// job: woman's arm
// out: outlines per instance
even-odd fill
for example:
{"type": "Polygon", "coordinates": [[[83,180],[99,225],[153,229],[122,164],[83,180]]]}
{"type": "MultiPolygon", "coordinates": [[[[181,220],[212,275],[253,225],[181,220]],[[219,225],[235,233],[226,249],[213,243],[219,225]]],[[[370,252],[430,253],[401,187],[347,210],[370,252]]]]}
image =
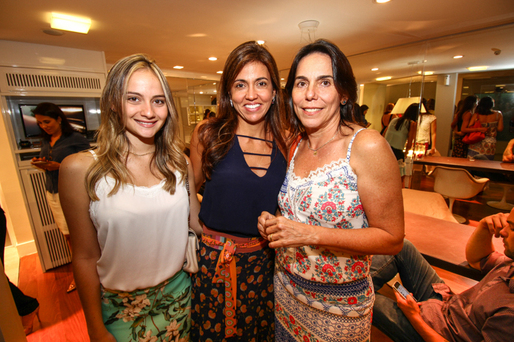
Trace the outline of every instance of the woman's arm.
{"type": "Polygon", "coordinates": [[[100,283],[96,264],[101,254],[97,238],[96,230],[89,216],[89,206],[90,200],[85,187],[85,180],[86,172],[93,159],[91,154],[85,152],[68,156],[61,164],[59,183],[59,194],[63,211],[69,227],[72,247],[72,261],[74,276],[86,319],[89,334],[91,341],[115,341],[114,337],[107,331],[102,319],[100,283]]]}
{"type": "Polygon", "coordinates": [[[258,223],[266,225],[262,230],[266,236],[273,235],[269,246],[273,248],[282,247],[295,247],[307,245],[318,245],[352,254],[396,254],[402,249],[404,234],[404,218],[401,188],[401,179],[397,162],[388,143],[375,130],[366,130],[359,133],[356,137],[353,144],[350,164],[357,175],[357,185],[360,198],[370,226],[364,229],[334,229],[308,225],[290,220],[282,216],[276,217],[268,214],[269,218],[264,221],[262,215],[258,223]]]}
{"type": "Polygon", "coordinates": [[[408,134],[407,146],[406,151],[412,150],[411,149],[414,143],[416,136],[417,127],[417,123],[415,121],[411,121],[410,124],[410,126],[408,134]]]}
{"type": "Polygon", "coordinates": [[[437,123],[437,119],[434,119],[431,123],[430,127],[431,141],[431,148],[427,153],[427,155],[432,155],[437,151],[436,146],[436,141],[437,123]]]}
{"type": "Polygon", "coordinates": [[[498,117],[499,115],[498,120],[497,131],[499,132],[503,131],[504,128],[503,117],[502,113],[500,111],[496,111],[498,112],[498,117]]]}
{"type": "Polygon", "coordinates": [[[198,134],[200,128],[204,123],[200,122],[195,128],[191,139],[190,146],[190,158],[192,165],[195,183],[195,185],[192,192],[198,192],[205,180],[205,176],[202,170],[202,155],[204,150],[204,146],[200,143],[198,134]]]}
{"type": "Polygon", "coordinates": [[[478,114],[474,114],[473,118],[470,112],[466,112],[463,116],[463,122],[461,128],[461,132],[464,133],[476,132],[476,131],[481,132],[485,132],[489,128],[485,127],[480,127],[476,128],[472,127],[478,119],[478,114]]]}
{"type": "Polygon", "coordinates": [[[195,184],[195,179],[193,167],[190,159],[186,157],[188,161],[188,180],[189,186],[190,192],[189,190],[190,216],[190,227],[195,231],[197,235],[202,235],[203,229],[201,225],[198,217],[200,209],[200,204],[197,196],[195,191],[190,190],[195,188],[191,187],[195,184]]]}

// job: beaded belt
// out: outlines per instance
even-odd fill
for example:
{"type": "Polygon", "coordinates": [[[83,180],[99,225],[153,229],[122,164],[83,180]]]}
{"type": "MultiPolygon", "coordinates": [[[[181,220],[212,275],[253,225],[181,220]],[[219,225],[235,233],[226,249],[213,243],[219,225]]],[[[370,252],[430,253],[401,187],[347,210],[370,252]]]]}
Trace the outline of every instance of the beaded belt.
{"type": "Polygon", "coordinates": [[[257,237],[253,238],[242,238],[211,230],[204,225],[203,227],[202,242],[210,247],[221,251],[218,260],[215,273],[213,279],[213,283],[225,283],[225,306],[224,310],[225,320],[225,338],[234,336],[237,331],[236,326],[237,322],[236,315],[236,303],[237,281],[236,262],[234,256],[237,253],[250,253],[264,248],[268,242],[262,238],[257,237]]]}

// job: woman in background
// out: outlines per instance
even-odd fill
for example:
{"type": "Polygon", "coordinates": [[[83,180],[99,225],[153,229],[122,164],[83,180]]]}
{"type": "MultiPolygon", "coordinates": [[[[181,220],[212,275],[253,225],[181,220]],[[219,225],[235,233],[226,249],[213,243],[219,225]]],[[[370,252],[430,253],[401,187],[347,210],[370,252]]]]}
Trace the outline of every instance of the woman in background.
{"type": "Polygon", "coordinates": [[[502,132],[504,127],[503,120],[503,116],[501,112],[493,109],[494,105],[494,101],[491,97],[487,96],[479,100],[475,113],[475,114],[467,126],[464,126],[465,122],[463,124],[462,133],[468,133],[474,131],[480,131],[485,132],[485,139],[474,144],[468,145],[468,156],[476,158],[479,154],[490,160],[494,160],[494,156],[496,151],[496,140],[497,132],[502,132]],[[472,127],[475,123],[476,119],[481,123],[481,127],[477,128],[472,127]]]}
{"type": "Polygon", "coordinates": [[[62,164],[60,184],[63,209],[70,227],[73,250],[73,267],[91,341],[164,340],[189,341],[191,280],[188,274],[182,270],[188,236],[188,220],[197,233],[202,233],[197,217],[199,205],[195,192],[190,195],[188,189],[195,184],[192,167],[183,153],[183,147],[178,134],[179,120],[165,76],[153,61],[144,55],[137,54],[120,59],[109,72],[100,102],[102,119],[97,138],[98,149],[70,156],[62,164]]]}
{"type": "Polygon", "coordinates": [[[451,126],[453,133],[454,143],[452,151],[452,157],[467,158],[468,149],[468,145],[461,141],[466,134],[462,130],[463,127],[468,127],[471,118],[474,112],[477,105],[477,96],[467,96],[463,101],[461,106],[458,109],[453,121],[452,120],[451,126]]]}
{"type": "Polygon", "coordinates": [[[435,100],[430,98],[427,102],[426,110],[427,108],[427,113],[421,112],[419,128],[417,134],[416,139],[416,143],[420,144],[425,146],[425,155],[432,155],[438,153],[436,149],[437,118],[434,114],[435,104],[435,100]]]}
{"type": "Polygon", "coordinates": [[[302,48],[295,57],[289,75],[286,88],[291,97],[291,107],[294,111],[291,124],[297,144],[291,151],[292,155],[287,174],[279,194],[279,205],[282,216],[276,216],[273,211],[263,212],[259,219],[259,230],[276,250],[275,287],[275,332],[277,341],[369,341],[374,293],[370,272],[371,254],[396,254],[402,247],[404,232],[403,209],[399,168],[388,144],[375,130],[364,129],[353,121],[353,109],[357,96],[357,85],[349,62],[337,46],[324,40],[319,40],[302,48]]]}
{"type": "MultiPolygon", "coordinates": [[[[38,124],[42,131],[43,139],[39,158],[32,158],[32,165],[45,171],[46,177],[46,195],[49,206],[53,214],[56,225],[61,231],[70,245],[70,241],[69,230],[61,207],[58,190],[58,183],[60,164],[67,156],[90,148],[90,144],[84,136],[74,130],[59,106],[49,102],[45,102],[37,105],[33,112],[38,124]]],[[[67,290],[68,293],[76,289],[75,281],[73,279],[67,290]]]]}
{"type": "Polygon", "coordinates": [[[381,120],[382,128],[380,132],[381,135],[384,135],[384,133],[389,124],[392,119],[397,117],[397,115],[395,114],[391,114],[392,109],[393,111],[394,105],[393,103],[388,103],[385,108],[384,113],[381,120]]]}
{"type": "Polygon", "coordinates": [[[242,44],[232,51],[225,64],[218,92],[219,107],[217,116],[196,127],[191,142],[191,158],[194,168],[197,190],[206,178],[200,216],[204,230],[200,246],[200,271],[193,276],[192,341],[275,341],[274,317],[273,274],[275,253],[261,237],[257,228],[257,220],[262,211],[274,212],[278,209],[277,196],[285,176],[287,165],[285,157],[286,149],[283,135],[284,107],[278,70],[275,61],[265,47],[251,41],[242,44]]]}
{"type": "Polygon", "coordinates": [[[401,118],[393,118],[385,132],[385,138],[390,145],[397,160],[405,159],[403,150],[409,151],[412,147],[416,137],[417,121],[419,110],[419,103],[412,103],[406,110],[404,114],[401,118]],[[407,141],[407,147],[404,146],[407,141]]]}

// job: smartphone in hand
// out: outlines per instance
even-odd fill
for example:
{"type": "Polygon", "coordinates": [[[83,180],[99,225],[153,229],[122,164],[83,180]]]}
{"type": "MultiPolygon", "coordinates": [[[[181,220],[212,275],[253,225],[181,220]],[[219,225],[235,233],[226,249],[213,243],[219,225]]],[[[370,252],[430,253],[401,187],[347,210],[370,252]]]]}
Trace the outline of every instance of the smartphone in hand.
{"type": "MultiPolygon", "coordinates": [[[[406,299],[409,294],[410,296],[410,292],[402,285],[397,281],[392,285],[393,289],[397,292],[405,299],[406,299]]],[[[416,300],[414,297],[412,298],[415,300],[416,300]]]]}

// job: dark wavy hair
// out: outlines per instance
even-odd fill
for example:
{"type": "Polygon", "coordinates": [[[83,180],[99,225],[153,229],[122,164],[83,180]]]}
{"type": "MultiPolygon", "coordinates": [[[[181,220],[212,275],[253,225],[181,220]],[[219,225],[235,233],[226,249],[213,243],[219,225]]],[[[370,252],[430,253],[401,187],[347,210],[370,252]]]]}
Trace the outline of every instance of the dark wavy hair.
{"type": "MultiPolygon", "coordinates": [[[[47,116],[52,118],[58,121],[58,118],[61,118],[61,132],[64,137],[71,135],[75,131],[67,119],[67,118],[60,108],[60,107],[53,103],[47,102],[42,102],[44,103],[39,103],[36,107],[32,112],[34,115],[38,115],[47,116]]],[[[49,141],[51,137],[48,133],[41,129],[41,134],[44,139],[49,141]]]]}
{"type": "Polygon", "coordinates": [[[347,123],[354,122],[354,108],[357,97],[357,85],[352,68],[347,58],[339,48],[335,44],[323,39],[319,39],[312,43],[307,45],[300,49],[294,59],[290,69],[286,86],[286,90],[289,97],[289,107],[291,112],[289,116],[290,122],[291,135],[296,136],[299,134],[305,135],[304,128],[302,124],[295,114],[292,99],[292,92],[295,82],[298,65],[303,58],[311,54],[316,53],[324,54],[330,57],[332,66],[334,83],[338,93],[341,97],[345,95],[348,99],[345,105],[340,104],[340,126],[345,126],[349,127],[347,123]]]}
{"type": "Polygon", "coordinates": [[[475,112],[482,115],[487,115],[493,113],[492,109],[494,106],[494,100],[489,96],[485,96],[479,100],[478,104],[476,108],[475,112]]]}
{"type": "Polygon", "coordinates": [[[411,120],[416,122],[418,117],[419,111],[419,103],[412,103],[406,110],[402,117],[398,119],[394,128],[397,132],[401,127],[405,123],[409,124],[411,120]]]}
{"type": "Polygon", "coordinates": [[[467,96],[463,101],[462,99],[462,104],[458,110],[456,114],[457,116],[457,125],[459,132],[461,129],[462,124],[463,120],[463,114],[469,111],[471,113],[477,104],[477,97],[473,95],[469,96],[467,96]]]}
{"type": "Polygon", "coordinates": [[[280,86],[280,79],[276,62],[268,50],[254,41],[248,41],[235,48],[227,58],[219,84],[217,104],[219,105],[217,115],[199,128],[198,136],[200,144],[204,147],[202,158],[202,170],[208,180],[216,164],[222,160],[232,146],[238,124],[238,112],[230,105],[230,90],[237,76],[246,65],[253,62],[258,62],[265,65],[270,75],[272,86],[275,93],[275,100],[270,107],[264,119],[265,132],[270,133],[280,150],[285,154],[287,149],[283,133],[285,129],[285,105],[280,86]]]}

